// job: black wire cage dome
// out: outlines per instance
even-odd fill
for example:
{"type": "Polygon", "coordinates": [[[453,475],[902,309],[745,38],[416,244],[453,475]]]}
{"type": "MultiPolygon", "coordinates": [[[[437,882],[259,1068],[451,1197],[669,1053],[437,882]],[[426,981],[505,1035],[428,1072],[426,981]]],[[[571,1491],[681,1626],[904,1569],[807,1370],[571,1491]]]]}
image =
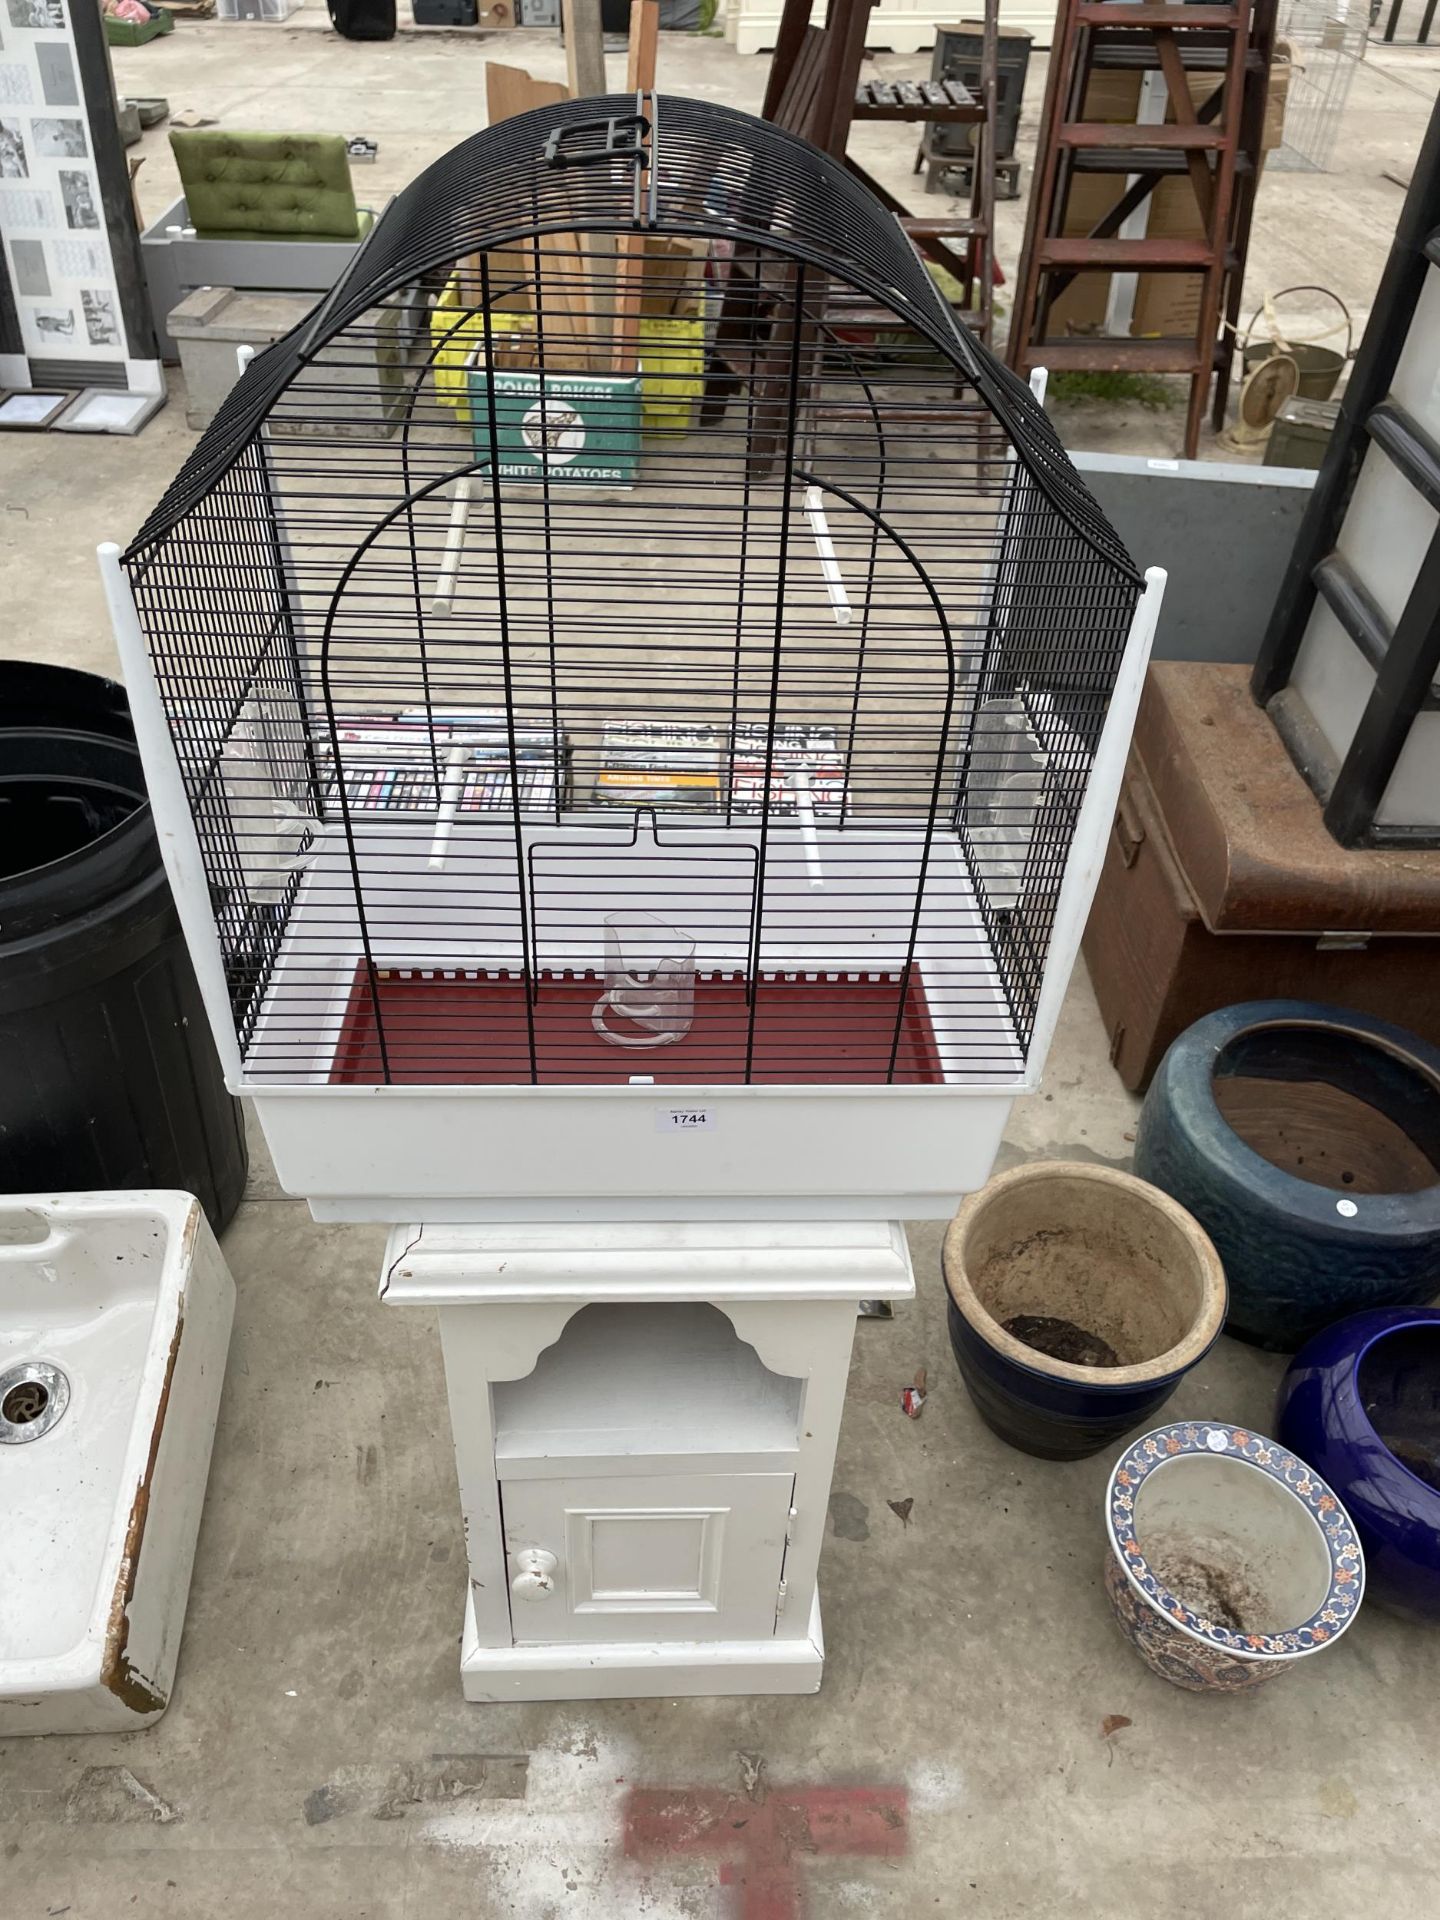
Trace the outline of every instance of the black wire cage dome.
{"type": "Polygon", "coordinates": [[[1076,829],[1144,583],[1028,391],[967,331],[892,219],[839,163],[777,128],[716,104],[649,94],[580,101],[515,117],[467,140],[408,186],[378,222],[346,275],[305,323],[253,360],[124,558],[198,850],[242,1077],[274,1086],[1017,1086],[1027,1070],[1047,968],[1068,970],[1079,928],[1055,931],[1076,829]]]}

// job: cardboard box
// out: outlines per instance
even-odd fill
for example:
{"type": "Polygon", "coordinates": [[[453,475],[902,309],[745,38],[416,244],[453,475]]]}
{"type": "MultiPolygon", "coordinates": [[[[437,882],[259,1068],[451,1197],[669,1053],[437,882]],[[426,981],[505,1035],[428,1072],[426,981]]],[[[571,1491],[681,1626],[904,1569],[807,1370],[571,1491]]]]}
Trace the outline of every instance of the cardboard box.
{"type": "MultiPolygon", "coordinates": [[[[1101,271],[1079,274],[1051,305],[1047,332],[1051,338],[1104,332],[1112,276],[1101,271]]],[[[1085,122],[1132,123],[1138,110],[1142,77],[1139,72],[1103,71],[1091,73],[1086,92],[1084,114],[1085,122]]],[[[1077,173],[1072,176],[1063,231],[1065,237],[1084,237],[1123,195],[1126,183],[1123,177],[1077,173]]]]}
{"type": "Polygon", "coordinates": [[[641,315],[654,318],[686,315],[695,311],[704,290],[706,255],[704,248],[691,241],[648,235],[643,239],[641,258],[643,275],[640,307],[641,315]]]}
{"type": "MultiPolygon", "coordinates": [[[[1193,273],[1138,274],[1130,329],[1132,337],[1160,338],[1193,337],[1199,323],[1202,277],[1193,273]]],[[[1089,272],[1074,279],[1051,308],[1050,334],[1103,333],[1109,301],[1110,275],[1089,272]]],[[[1146,232],[1150,237],[1204,238],[1204,226],[1189,175],[1173,175],[1161,181],[1150,197],[1146,232]]],[[[1086,96],[1086,121],[1133,123],[1139,110],[1142,76],[1139,72],[1102,72],[1092,74],[1086,96]]],[[[1126,189],[1124,180],[1114,176],[1076,174],[1072,181],[1064,231],[1066,235],[1086,235],[1126,189]]],[[[1272,67],[1262,142],[1262,156],[1282,143],[1290,70],[1288,51],[1281,48],[1272,67]]],[[[1221,84],[1220,76],[1209,72],[1188,75],[1189,90],[1197,112],[1221,84]]],[[[1175,120],[1173,106],[1167,106],[1166,121],[1175,120]]]]}
{"type": "MultiPolygon", "coordinates": [[[[1152,338],[1193,337],[1199,324],[1202,278],[1197,274],[1139,274],[1132,313],[1131,336],[1152,338]]],[[[1203,238],[1205,230],[1189,176],[1176,175],[1163,180],[1151,194],[1147,234],[1154,237],[1203,238]]],[[[1288,54],[1278,53],[1272,67],[1262,139],[1261,167],[1265,153],[1283,143],[1284,118],[1290,71],[1288,54]]],[[[1217,75],[1191,75],[1190,88],[1197,110],[1220,85],[1217,75]]]]}
{"type": "MultiPolygon", "coordinates": [[[[1195,337],[1200,315],[1202,276],[1196,272],[1138,274],[1130,333],[1135,337],[1195,337]]],[[[1193,186],[1187,174],[1162,179],[1151,195],[1147,234],[1151,237],[1204,238],[1204,231],[1193,186]]]]}
{"type": "Polygon", "coordinates": [[[1277,47],[1271,70],[1262,141],[1262,156],[1284,144],[1284,123],[1291,73],[1291,58],[1288,48],[1277,47]]]}
{"type": "Polygon", "coordinates": [[[1084,118],[1085,123],[1127,123],[1135,121],[1138,113],[1143,75],[1140,71],[1098,70],[1090,75],[1085,97],[1084,118]]]}
{"type": "MultiPolygon", "coordinates": [[[[1108,272],[1088,272],[1077,275],[1050,306],[1047,332],[1050,338],[1059,339],[1068,335],[1095,334],[1104,332],[1111,280],[1108,272]]],[[[1124,176],[1077,173],[1072,177],[1064,227],[1066,236],[1086,236],[1127,189],[1124,176]]],[[[1129,75],[1102,75],[1095,78],[1133,78],[1129,75]]]]}
{"type": "MultiPolygon", "coordinates": [[[[1283,143],[1283,125],[1291,70],[1289,49],[1282,44],[1277,46],[1271,70],[1261,142],[1262,152],[1270,151],[1283,143]]],[[[1222,83],[1219,74],[1208,73],[1189,75],[1189,88],[1197,112],[1222,83]]],[[[1173,110],[1167,107],[1166,120],[1174,122],[1173,110]]]]}
{"type": "MultiPolygon", "coordinates": [[[[708,295],[704,292],[702,260],[699,298],[689,308],[657,314],[641,313],[638,326],[642,402],[641,429],[647,438],[689,432],[704,388],[708,295]]],[[[484,314],[464,311],[457,279],[451,278],[430,317],[432,377],[437,398],[471,425],[476,420],[468,386],[470,370],[484,355],[486,328],[484,314]]],[[[511,372],[536,372],[537,350],[534,316],[529,307],[529,288],[518,294],[519,306],[492,301],[489,330],[491,353],[497,368],[511,372]]],[[[584,340],[574,319],[563,325],[552,309],[547,309],[546,362],[555,372],[609,374],[609,353],[583,352],[584,340]],[[565,361],[563,368],[553,368],[557,352],[565,361]]]]}

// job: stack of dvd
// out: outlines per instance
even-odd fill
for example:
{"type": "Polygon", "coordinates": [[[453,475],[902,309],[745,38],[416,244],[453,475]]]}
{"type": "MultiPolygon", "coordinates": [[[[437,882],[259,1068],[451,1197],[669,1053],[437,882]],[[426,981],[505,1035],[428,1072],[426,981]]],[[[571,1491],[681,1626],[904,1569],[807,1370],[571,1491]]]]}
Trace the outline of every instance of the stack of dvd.
{"type": "MultiPolygon", "coordinates": [[[[335,729],[344,775],[346,803],[353,812],[435,812],[448,773],[455,769],[457,755],[464,774],[456,812],[506,812],[512,810],[511,743],[503,711],[411,708],[392,715],[372,713],[335,716],[335,729]]],[[[546,729],[517,726],[513,739],[521,811],[553,815],[567,803],[569,750],[565,737],[546,729]]],[[[319,753],[328,796],[335,794],[334,750],[326,727],[320,736],[319,753]]]]}

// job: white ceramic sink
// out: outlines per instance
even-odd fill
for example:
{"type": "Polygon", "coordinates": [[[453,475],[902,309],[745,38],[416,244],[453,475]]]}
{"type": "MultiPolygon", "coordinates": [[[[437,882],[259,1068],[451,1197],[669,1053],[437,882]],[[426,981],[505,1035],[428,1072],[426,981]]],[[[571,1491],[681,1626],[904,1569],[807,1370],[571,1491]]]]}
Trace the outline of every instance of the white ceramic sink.
{"type": "Polygon", "coordinates": [[[233,1315],[234,1285],[198,1202],[184,1192],[138,1191],[0,1198],[0,1531],[0,1734],[124,1731],[156,1719],[169,1703],[233,1315]]]}

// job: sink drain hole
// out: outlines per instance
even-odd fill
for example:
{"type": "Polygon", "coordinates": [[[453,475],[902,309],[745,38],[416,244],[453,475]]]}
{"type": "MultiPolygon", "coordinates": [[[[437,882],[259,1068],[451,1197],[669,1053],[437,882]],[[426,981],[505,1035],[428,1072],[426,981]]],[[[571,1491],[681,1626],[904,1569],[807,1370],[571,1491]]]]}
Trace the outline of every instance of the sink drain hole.
{"type": "Polygon", "coordinates": [[[0,1415],[11,1424],[22,1425],[42,1417],[49,1405],[51,1397],[49,1387],[39,1381],[27,1381],[10,1389],[0,1404],[0,1415]]]}
{"type": "Polygon", "coordinates": [[[22,1444],[37,1439],[54,1427],[67,1409],[70,1389],[68,1379],[59,1369],[47,1363],[31,1362],[11,1369],[0,1375],[0,1444],[22,1444]]]}

